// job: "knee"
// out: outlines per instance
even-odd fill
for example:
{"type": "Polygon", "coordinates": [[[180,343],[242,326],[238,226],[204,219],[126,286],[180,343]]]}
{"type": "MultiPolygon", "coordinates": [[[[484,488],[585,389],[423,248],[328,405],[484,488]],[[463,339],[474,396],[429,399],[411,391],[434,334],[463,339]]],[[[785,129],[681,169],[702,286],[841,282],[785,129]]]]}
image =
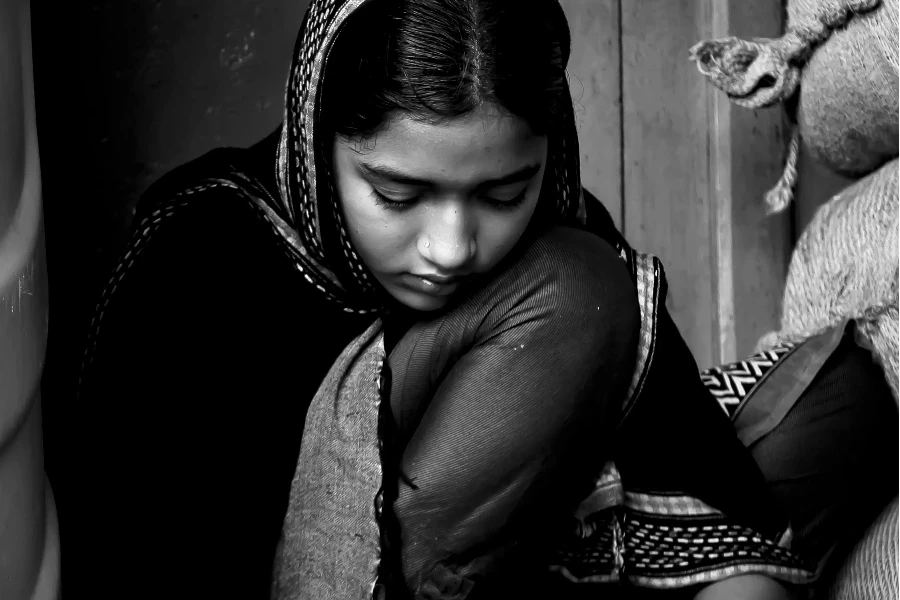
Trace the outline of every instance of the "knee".
{"type": "Polygon", "coordinates": [[[590,331],[590,338],[605,345],[614,344],[623,349],[636,346],[641,317],[638,306],[636,288],[626,265],[608,243],[594,234],[568,227],[555,227],[549,229],[536,240],[522,258],[513,276],[517,281],[516,288],[528,296],[527,303],[541,310],[569,335],[579,337],[590,331]],[[532,281],[530,286],[521,284],[526,280],[532,281]],[[532,275],[524,278],[525,271],[532,275]]]}
{"type": "Polygon", "coordinates": [[[695,596],[693,600],[791,600],[795,597],[780,583],[769,577],[757,574],[748,574],[731,577],[711,584],[705,587],[695,596]]]}
{"type": "Polygon", "coordinates": [[[636,324],[639,320],[636,289],[626,264],[606,241],[592,233],[568,227],[551,227],[535,240],[519,262],[517,271],[526,270],[538,276],[533,278],[538,287],[537,292],[544,295],[548,301],[561,308],[570,305],[577,308],[592,307],[596,311],[636,324]]]}

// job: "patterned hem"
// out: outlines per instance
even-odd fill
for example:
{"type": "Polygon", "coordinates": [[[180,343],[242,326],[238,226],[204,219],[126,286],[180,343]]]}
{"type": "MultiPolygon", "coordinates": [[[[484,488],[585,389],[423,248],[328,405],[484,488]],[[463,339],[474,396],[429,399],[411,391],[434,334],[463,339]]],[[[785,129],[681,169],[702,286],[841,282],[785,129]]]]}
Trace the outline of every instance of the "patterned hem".
{"type": "Polygon", "coordinates": [[[580,522],[579,537],[557,552],[550,569],[575,583],[603,583],[626,582],[635,586],[649,588],[679,588],[717,581],[737,574],[754,573],[764,574],[788,583],[806,583],[815,580],[815,571],[788,550],[789,531],[776,542],[738,523],[698,500],[685,496],[662,496],[626,493],[626,504],[605,509],[580,522]]]}
{"type": "MultiPolygon", "coordinates": [[[[788,583],[805,583],[809,581],[808,576],[798,577],[797,570],[760,563],[758,564],[742,563],[725,567],[683,576],[661,577],[633,576],[624,578],[628,583],[636,587],[659,589],[687,588],[697,585],[711,583],[737,575],[750,574],[763,574],[788,583]]],[[[570,582],[585,584],[615,584],[621,581],[619,571],[581,576],[574,575],[567,567],[560,565],[552,565],[548,568],[553,572],[558,573],[570,582]]]]}

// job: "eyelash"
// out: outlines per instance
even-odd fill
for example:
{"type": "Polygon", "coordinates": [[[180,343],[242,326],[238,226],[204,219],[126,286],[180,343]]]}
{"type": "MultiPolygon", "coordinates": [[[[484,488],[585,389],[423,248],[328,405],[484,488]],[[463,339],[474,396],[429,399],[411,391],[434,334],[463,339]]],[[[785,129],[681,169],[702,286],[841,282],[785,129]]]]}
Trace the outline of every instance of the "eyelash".
{"type": "MultiPolygon", "coordinates": [[[[378,190],[372,189],[373,196],[377,204],[388,210],[399,211],[409,210],[416,202],[419,199],[416,197],[400,202],[392,200],[377,191],[378,190]]],[[[501,202],[488,199],[483,199],[484,202],[499,210],[513,210],[523,203],[527,194],[527,186],[518,196],[508,201],[501,202]]]]}

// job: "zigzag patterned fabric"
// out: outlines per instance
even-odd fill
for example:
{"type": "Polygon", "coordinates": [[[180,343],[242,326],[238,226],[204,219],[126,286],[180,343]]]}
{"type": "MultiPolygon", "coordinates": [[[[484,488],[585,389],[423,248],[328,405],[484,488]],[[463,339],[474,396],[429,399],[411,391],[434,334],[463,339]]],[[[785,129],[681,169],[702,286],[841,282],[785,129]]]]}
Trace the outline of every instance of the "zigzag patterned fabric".
{"type": "Polygon", "coordinates": [[[722,366],[709,368],[701,373],[702,381],[719,403],[722,408],[730,418],[734,419],[742,403],[750,394],[766,377],[773,367],[783,360],[793,352],[797,345],[792,343],[784,343],[778,347],[758,353],[746,359],[722,366]]]}

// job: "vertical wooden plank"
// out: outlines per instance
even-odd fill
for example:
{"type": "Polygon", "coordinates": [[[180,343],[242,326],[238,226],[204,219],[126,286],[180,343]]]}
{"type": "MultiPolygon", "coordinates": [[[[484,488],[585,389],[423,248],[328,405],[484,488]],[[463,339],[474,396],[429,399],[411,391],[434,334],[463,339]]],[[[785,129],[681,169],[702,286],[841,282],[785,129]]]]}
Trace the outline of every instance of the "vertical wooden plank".
{"type": "Polygon", "coordinates": [[[669,286],[668,305],[674,319],[701,366],[710,364],[719,351],[714,345],[713,242],[710,229],[710,127],[706,85],[697,75],[687,57],[690,46],[704,36],[704,16],[700,0],[642,0],[621,2],[622,18],[623,186],[623,211],[624,233],[635,248],[657,255],[665,265],[669,286]]]}
{"type": "Polygon", "coordinates": [[[609,211],[617,226],[621,228],[621,112],[619,37],[619,0],[561,0],[567,16],[572,38],[572,50],[568,68],[570,87],[575,106],[578,127],[583,185],[601,200],[609,211]]]}
{"type": "MultiPolygon", "coordinates": [[[[744,109],[731,104],[724,95],[709,87],[716,100],[713,112],[714,121],[722,117],[713,134],[726,152],[718,155],[710,168],[727,172],[727,176],[716,177],[717,223],[730,230],[730,239],[720,239],[719,247],[730,243],[730,250],[718,255],[717,272],[726,276],[720,280],[718,332],[721,344],[717,362],[728,362],[751,353],[760,337],[778,326],[785,279],[792,243],[791,218],[789,210],[777,215],[767,215],[764,194],[776,183],[782,172],[789,132],[783,108],[779,106],[757,110],[744,109]],[[731,297],[731,311],[724,302],[731,297]]],[[[711,37],[737,36],[747,39],[758,37],[777,37],[782,31],[782,4],[780,0],[706,0],[713,12],[711,37]]]]}
{"type": "Polygon", "coordinates": [[[698,74],[686,51],[699,40],[734,35],[745,37],[777,36],[782,28],[780,0],[644,0],[622,3],[622,35],[624,130],[623,220],[625,234],[635,246],[658,255],[665,263],[670,287],[668,306],[701,367],[731,361],[752,351],[759,336],[777,326],[791,237],[788,215],[766,217],[763,196],[780,175],[786,137],[781,107],[752,111],[735,106],[698,74]]]}

